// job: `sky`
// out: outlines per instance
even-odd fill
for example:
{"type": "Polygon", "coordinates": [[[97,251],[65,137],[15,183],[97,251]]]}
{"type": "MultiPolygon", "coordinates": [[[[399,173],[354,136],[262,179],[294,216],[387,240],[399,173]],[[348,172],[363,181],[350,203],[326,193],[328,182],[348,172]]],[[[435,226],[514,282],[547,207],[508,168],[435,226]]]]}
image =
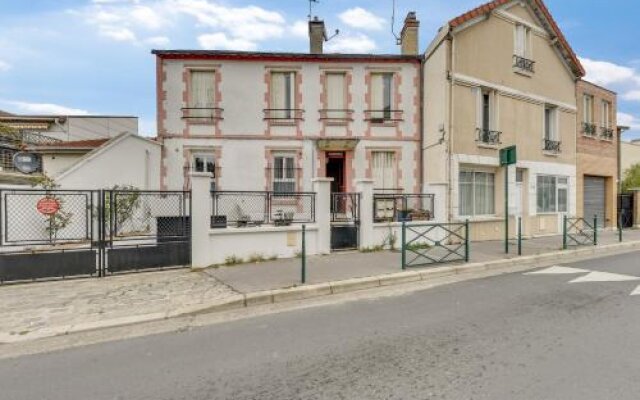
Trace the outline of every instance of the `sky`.
{"type": "MultiPolygon", "coordinates": [[[[155,60],[150,49],[221,49],[304,52],[308,50],[306,21],[309,11],[309,0],[0,0],[0,109],[17,113],[134,115],[140,117],[140,133],[155,137],[155,60]]],[[[547,5],[586,69],[588,80],[616,91],[619,95],[618,124],[632,127],[625,139],[640,138],[640,33],[640,26],[636,20],[640,12],[640,2],[625,0],[546,0],[547,5]]],[[[319,0],[312,12],[326,21],[328,30],[340,29],[340,33],[324,47],[329,52],[398,53],[391,30],[392,0],[319,0]]],[[[437,31],[446,21],[480,4],[483,0],[396,0],[396,33],[408,11],[416,11],[421,22],[420,47],[425,50],[437,31]]]]}

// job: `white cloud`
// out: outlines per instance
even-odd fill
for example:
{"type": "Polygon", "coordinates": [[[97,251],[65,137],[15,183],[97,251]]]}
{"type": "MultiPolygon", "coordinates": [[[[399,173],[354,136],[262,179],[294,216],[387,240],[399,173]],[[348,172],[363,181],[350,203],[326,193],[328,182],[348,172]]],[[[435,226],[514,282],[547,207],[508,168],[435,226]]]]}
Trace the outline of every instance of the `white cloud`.
{"type": "Polygon", "coordinates": [[[257,47],[256,43],[248,40],[237,38],[235,39],[227,37],[226,34],[219,32],[220,33],[205,34],[198,36],[198,42],[202,48],[214,50],[232,50],[251,51],[256,49],[257,47]]]}
{"type": "Polygon", "coordinates": [[[383,29],[385,23],[384,19],[360,7],[356,7],[347,10],[338,15],[340,20],[345,24],[351,27],[366,30],[379,30],[383,29]]]}
{"type": "Polygon", "coordinates": [[[640,90],[632,90],[622,95],[622,97],[624,100],[633,101],[640,101],[640,90]]]}
{"type": "Polygon", "coordinates": [[[150,37],[144,40],[145,43],[152,46],[165,47],[166,47],[170,44],[170,40],[168,37],[164,36],[153,36],[155,37],[150,37]]]}
{"type": "Polygon", "coordinates": [[[618,112],[617,115],[617,121],[619,126],[627,126],[631,128],[633,130],[640,130],[640,119],[630,114],[622,112],[618,112]]]}
{"type": "Polygon", "coordinates": [[[309,34],[308,21],[298,20],[289,29],[292,34],[297,37],[303,38],[307,38],[309,34]]]}
{"type": "Polygon", "coordinates": [[[68,107],[60,105],[48,103],[35,103],[20,101],[3,100],[2,102],[10,106],[15,109],[15,112],[22,113],[31,114],[74,115],[86,115],[90,113],[87,110],[68,107]]]}
{"type": "Polygon", "coordinates": [[[605,86],[618,83],[631,83],[640,84],[640,75],[632,68],[618,65],[610,62],[593,60],[586,58],[580,58],[580,60],[587,72],[586,79],[596,84],[605,86]]]}
{"type": "Polygon", "coordinates": [[[255,6],[237,7],[228,7],[204,0],[166,0],[169,7],[174,10],[194,17],[199,24],[207,27],[225,30],[233,37],[252,41],[257,41],[281,37],[285,31],[284,26],[286,21],[280,13],[255,6]]]}
{"type": "Polygon", "coordinates": [[[364,34],[357,33],[359,34],[345,35],[341,35],[334,38],[327,44],[326,49],[328,52],[339,53],[371,53],[377,47],[374,41],[364,34]]]}
{"type": "Polygon", "coordinates": [[[148,29],[152,30],[156,30],[162,28],[167,25],[167,21],[161,14],[161,13],[155,10],[150,7],[144,6],[136,6],[130,11],[130,15],[134,22],[148,29]]]}
{"type": "Polygon", "coordinates": [[[0,60],[0,72],[8,71],[12,66],[8,63],[2,60],[0,60]]]}
{"type": "Polygon", "coordinates": [[[136,35],[132,31],[127,28],[117,27],[104,27],[99,30],[99,34],[105,37],[116,41],[127,42],[136,42],[137,40],[136,35]]]}

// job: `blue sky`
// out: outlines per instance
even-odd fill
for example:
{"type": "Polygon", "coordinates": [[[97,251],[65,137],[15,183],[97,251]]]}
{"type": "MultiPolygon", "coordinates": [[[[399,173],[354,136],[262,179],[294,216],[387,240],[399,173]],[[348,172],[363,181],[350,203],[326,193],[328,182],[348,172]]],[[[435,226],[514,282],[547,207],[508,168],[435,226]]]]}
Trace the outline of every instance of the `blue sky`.
{"type": "MultiPolygon", "coordinates": [[[[155,135],[155,60],[149,51],[153,48],[181,49],[222,48],[273,51],[306,51],[308,47],[306,35],[307,0],[0,0],[0,109],[20,113],[85,113],[138,115],[142,134],[155,135]]],[[[633,126],[627,138],[640,138],[640,47],[637,39],[640,35],[640,26],[636,20],[640,12],[640,2],[625,0],[547,0],[548,6],[576,52],[582,58],[590,80],[619,92],[619,123],[633,126]]],[[[329,30],[339,28],[342,33],[328,44],[329,51],[398,53],[390,30],[391,0],[321,0],[313,12],[326,20],[329,30]]],[[[417,11],[421,24],[421,47],[425,48],[439,27],[449,19],[480,4],[482,0],[397,0],[397,14],[400,22],[409,9],[417,11]]]]}

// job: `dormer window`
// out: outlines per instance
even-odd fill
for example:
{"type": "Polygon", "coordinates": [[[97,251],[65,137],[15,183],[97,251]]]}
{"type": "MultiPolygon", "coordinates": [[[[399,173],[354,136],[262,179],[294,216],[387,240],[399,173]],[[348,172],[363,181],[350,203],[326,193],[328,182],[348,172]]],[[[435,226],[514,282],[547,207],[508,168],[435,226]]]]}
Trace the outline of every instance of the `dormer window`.
{"type": "Polygon", "coordinates": [[[514,42],[514,69],[518,72],[524,72],[530,74],[534,72],[534,66],[535,62],[532,60],[531,37],[531,29],[523,24],[516,24],[515,29],[514,42]]]}

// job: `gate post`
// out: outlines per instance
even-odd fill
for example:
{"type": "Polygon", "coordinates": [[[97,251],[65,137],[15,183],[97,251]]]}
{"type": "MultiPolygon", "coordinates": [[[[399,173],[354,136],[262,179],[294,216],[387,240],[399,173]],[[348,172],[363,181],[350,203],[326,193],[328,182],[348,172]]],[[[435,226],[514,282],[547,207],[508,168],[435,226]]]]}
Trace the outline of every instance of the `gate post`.
{"type": "Polygon", "coordinates": [[[313,187],[316,197],[315,205],[316,207],[315,213],[316,219],[316,223],[318,230],[317,235],[317,250],[318,254],[329,254],[331,250],[331,183],[334,178],[314,178],[312,181],[313,187]]]}
{"type": "Polygon", "coordinates": [[[598,242],[598,220],[597,215],[594,215],[594,246],[597,246],[598,242]]]}
{"type": "Polygon", "coordinates": [[[373,179],[361,179],[356,181],[356,190],[360,195],[359,247],[361,249],[370,248],[374,246],[373,223],[373,215],[374,211],[373,202],[373,179]]]}
{"type": "Polygon", "coordinates": [[[206,268],[211,264],[209,254],[210,243],[209,242],[209,233],[211,221],[211,209],[212,205],[210,184],[212,177],[212,173],[205,173],[193,172],[190,174],[191,186],[191,215],[190,219],[191,227],[191,268],[195,270],[206,268]]]}
{"type": "Polygon", "coordinates": [[[563,250],[567,250],[567,216],[565,215],[563,215],[563,250]]]}

